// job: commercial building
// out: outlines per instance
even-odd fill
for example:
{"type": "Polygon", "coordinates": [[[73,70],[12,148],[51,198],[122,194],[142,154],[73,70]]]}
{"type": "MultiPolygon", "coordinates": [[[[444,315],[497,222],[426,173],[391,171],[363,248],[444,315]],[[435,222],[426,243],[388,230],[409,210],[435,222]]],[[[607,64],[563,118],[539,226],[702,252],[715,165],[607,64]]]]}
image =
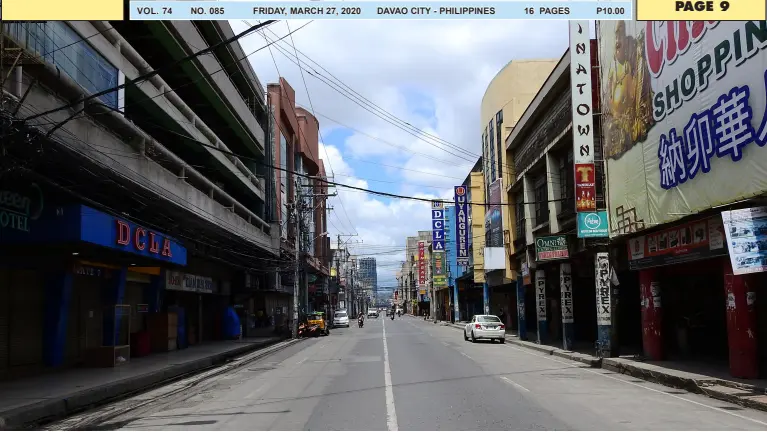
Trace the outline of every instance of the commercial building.
{"type": "Polygon", "coordinates": [[[484,198],[484,176],[482,170],[484,160],[480,157],[462,184],[466,188],[468,207],[468,223],[469,227],[468,240],[468,266],[460,266],[454,281],[458,288],[458,297],[459,315],[465,320],[476,314],[482,314],[484,309],[483,302],[483,286],[485,279],[483,253],[485,242],[485,232],[484,217],[485,213],[484,198]]]}
{"type": "MultiPolygon", "coordinates": [[[[635,319],[627,331],[641,338],[643,354],[653,360],[673,359],[716,364],[728,362],[731,375],[741,378],[763,377],[767,345],[758,331],[767,316],[766,303],[758,300],[765,281],[764,198],[767,187],[763,173],[767,164],[765,116],[765,42],[767,35],[764,22],[667,22],[599,22],[598,26],[603,112],[604,157],[606,161],[611,238],[615,263],[629,274],[620,278],[621,292],[626,284],[638,284],[635,303],[621,306],[619,314],[630,313],[635,319]]],[[[620,337],[624,338],[624,327],[620,326],[620,337]]]]}
{"type": "Polygon", "coordinates": [[[0,377],[17,377],[54,368],[82,365],[114,366],[135,357],[240,335],[239,326],[250,327],[252,316],[245,314],[238,320],[232,308],[244,309],[260,289],[270,286],[269,274],[286,263],[279,258],[278,227],[272,225],[266,107],[264,91],[237,42],[175,66],[175,61],[234,36],[227,21],[164,22],[3,22],[2,76],[6,77],[0,108],[4,154],[0,189],[14,200],[2,200],[2,215],[14,215],[15,223],[0,228],[0,377]],[[160,72],[147,79],[139,79],[152,70],[160,72]],[[130,80],[137,84],[117,89],[130,80]]]}
{"type": "Polygon", "coordinates": [[[362,289],[368,291],[374,291],[378,289],[378,284],[376,258],[370,257],[366,257],[358,260],[358,273],[362,289]]]}
{"type": "Polygon", "coordinates": [[[284,260],[299,261],[292,266],[286,266],[276,273],[275,288],[264,300],[266,309],[273,307],[292,307],[296,270],[298,266],[299,317],[316,310],[325,311],[331,303],[328,297],[328,278],[330,274],[329,239],[327,235],[326,204],[328,193],[324,164],[319,155],[319,122],[312,114],[295,104],[295,91],[286,80],[280,78],[278,83],[270,83],[267,87],[270,121],[270,144],[274,169],[270,170],[275,201],[272,217],[279,228],[280,255],[284,260]]]}
{"type": "MultiPolygon", "coordinates": [[[[489,204],[484,207],[485,242],[483,252],[483,266],[485,274],[482,282],[474,278],[476,283],[483,283],[483,304],[484,313],[507,315],[509,308],[513,306],[514,288],[519,270],[509,258],[514,253],[512,231],[515,223],[511,209],[505,202],[503,191],[509,186],[514,175],[512,165],[504,146],[505,139],[512,130],[556,64],[556,60],[514,60],[507,64],[493,79],[486,89],[481,105],[481,123],[483,191],[482,195],[472,194],[475,201],[480,195],[483,202],[489,204]]],[[[473,216],[476,223],[479,216],[476,212],[473,216]]]]}

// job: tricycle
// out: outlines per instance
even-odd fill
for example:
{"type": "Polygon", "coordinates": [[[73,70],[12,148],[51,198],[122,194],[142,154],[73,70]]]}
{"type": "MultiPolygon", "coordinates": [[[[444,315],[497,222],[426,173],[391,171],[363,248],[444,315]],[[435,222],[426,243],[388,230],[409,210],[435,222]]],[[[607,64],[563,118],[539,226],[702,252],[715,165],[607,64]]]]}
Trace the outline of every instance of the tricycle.
{"type": "Polygon", "coordinates": [[[329,336],[329,327],[325,319],[323,312],[313,312],[307,316],[306,335],[316,337],[322,335],[329,336]]]}

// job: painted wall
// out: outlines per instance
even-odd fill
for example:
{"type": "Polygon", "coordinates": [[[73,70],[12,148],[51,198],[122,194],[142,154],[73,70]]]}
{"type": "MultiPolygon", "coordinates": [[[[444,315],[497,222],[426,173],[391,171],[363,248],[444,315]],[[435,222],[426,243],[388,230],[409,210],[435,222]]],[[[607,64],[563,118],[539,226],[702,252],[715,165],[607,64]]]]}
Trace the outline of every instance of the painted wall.
{"type": "Polygon", "coordinates": [[[471,176],[470,195],[471,227],[470,241],[472,245],[474,279],[474,283],[483,283],[485,280],[483,251],[485,244],[485,210],[484,201],[485,191],[484,176],[482,172],[472,172],[471,176]]]}

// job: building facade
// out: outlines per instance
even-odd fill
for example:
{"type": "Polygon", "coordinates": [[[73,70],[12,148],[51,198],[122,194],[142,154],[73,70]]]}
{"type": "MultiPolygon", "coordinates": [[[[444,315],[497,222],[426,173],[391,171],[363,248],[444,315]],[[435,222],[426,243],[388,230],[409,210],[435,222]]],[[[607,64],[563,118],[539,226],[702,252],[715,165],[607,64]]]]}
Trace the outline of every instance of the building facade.
{"type": "MultiPolygon", "coordinates": [[[[173,67],[175,61],[234,36],[227,21],[165,22],[41,22],[3,23],[2,75],[14,77],[5,81],[0,108],[4,124],[1,140],[5,153],[0,189],[31,204],[22,209],[24,223],[0,228],[0,377],[17,377],[59,367],[82,365],[113,366],[137,357],[239,335],[240,329],[255,326],[255,313],[234,313],[251,303],[256,293],[270,284],[269,275],[283,264],[270,214],[267,124],[265,93],[247,60],[239,43],[173,67]],[[148,79],[138,79],[152,70],[160,72],[148,79]],[[137,84],[120,88],[129,79],[137,84]]],[[[273,318],[283,310],[262,311],[273,318]]]]}
{"type": "MultiPolygon", "coordinates": [[[[483,189],[482,202],[489,204],[484,207],[482,222],[485,226],[485,243],[483,247],[483,266],[485,273],[483,282],[484,313],[507,315],[517,277],[518,269],[510,259],[513,249],[511,233],[515,224],[513,216],[505,200],[505,191],[513,175],[512,162],[507,156],[504,144],[506,138],[516,125],[522,115],[555,65],[557,60],[514,60],[506,65],[493,79],[486,89],[481,105],[481,128],[483,189]]],[[[475,213],[473,217],[476,224],[480,216],[475,213]]],[[[473,198],[477,201],[478,195],[474,194],[473,198]]]]}

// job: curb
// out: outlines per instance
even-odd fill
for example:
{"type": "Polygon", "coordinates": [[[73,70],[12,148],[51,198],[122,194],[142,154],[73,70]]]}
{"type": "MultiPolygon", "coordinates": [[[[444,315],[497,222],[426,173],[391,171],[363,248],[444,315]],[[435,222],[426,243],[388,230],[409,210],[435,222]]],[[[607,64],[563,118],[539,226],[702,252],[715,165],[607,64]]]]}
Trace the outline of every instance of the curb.
{"type": "MultiPolygon", "coordinates": [[[[85,410],[149,390],[201,371],[227,363],[230,359],[262,349],[267,348],[284,340],[276,338],[265,342],[251,344],[205,358],[137,376],[120,380],[71,394],[55,399],[42,401],[34,404],[16,408],[0,413],[0,430],[15,429],[27,426],[48,423],[85,410]]],[[[280,348],[292,346],[295,342],[280,348]]],[[[260,358],[256,355],[251,361],[260,358]]],[[[272,354],[273,350],[263,355],[272,354]]]]}
{"type": "MultiPolygon", "coordinates": [[[[600,368],[662,385],[668,387],[681,389],[715,399],[762,411],[767,411],[767,390],[744,384],[735,383],[715,378],[703,380],[682,377],[667,373],[634,366],[612,358],[598,358],[578,353],[511,338],[507,338],[508,343],[543,353],[566,359],[583,363],[593,368],[600,368]],[[765,401],[754,399],[757,397],[762,397],[765,401]]],[[[440,321],[439,325],[460,329],[464,326],[440,321]]]]}

